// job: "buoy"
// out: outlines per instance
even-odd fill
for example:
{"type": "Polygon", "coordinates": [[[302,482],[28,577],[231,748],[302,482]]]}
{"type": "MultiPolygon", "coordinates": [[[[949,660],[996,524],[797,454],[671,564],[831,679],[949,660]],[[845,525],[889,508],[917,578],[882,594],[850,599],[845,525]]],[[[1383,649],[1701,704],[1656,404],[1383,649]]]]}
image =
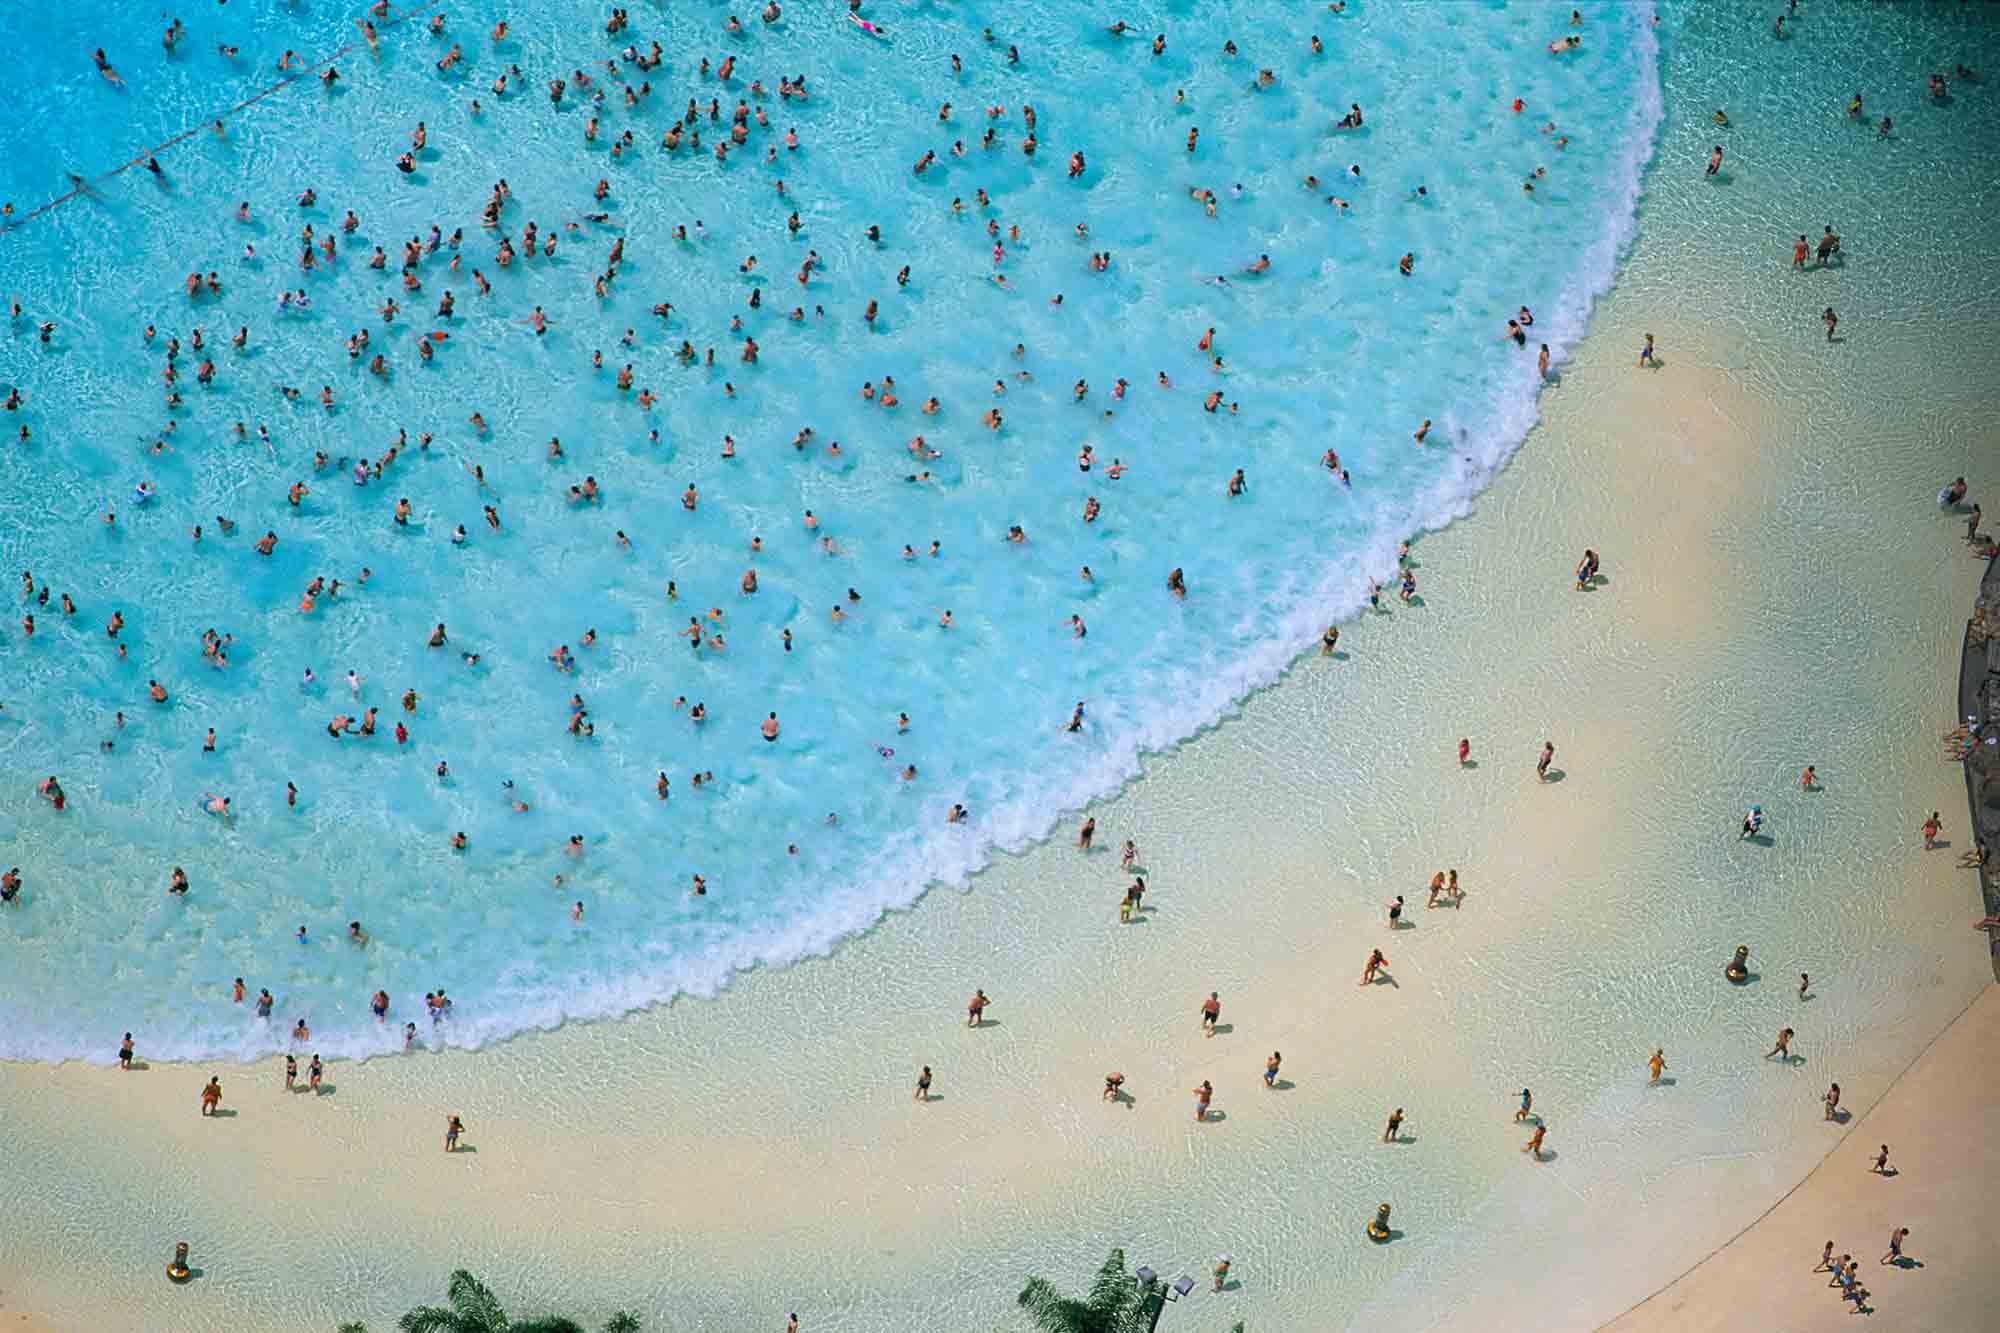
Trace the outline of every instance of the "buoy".
{"type": "Polygon", "coordinates": [[[182,1283],[188,1281],[192,1275],[192,1271],[187,1262],[190,1246],[185,1242],[178,1242],[175,1247],[174,1257],[167,1266],[166,1271],[171,1282],[182,1283]]]}
{"type": "Polygon", "coordinates": [[[1380,1205],[1374,1218],[1367,1224],[1366,1233],[1369,1239],[1376,1243],[1385,1243],[1391,1239],[1393,1234],[1388,1224],[1391,1210],[1391,1205],[1385,1202],[1380,1205]]]}

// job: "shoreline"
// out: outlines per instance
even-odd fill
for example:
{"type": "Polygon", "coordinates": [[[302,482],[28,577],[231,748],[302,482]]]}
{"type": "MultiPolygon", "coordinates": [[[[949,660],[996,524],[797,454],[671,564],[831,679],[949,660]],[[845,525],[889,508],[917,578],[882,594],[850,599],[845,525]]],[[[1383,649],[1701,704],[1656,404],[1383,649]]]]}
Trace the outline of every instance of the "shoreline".
{"type": "MultiPolygon", "coordinates": [[[[1092,812],[1106,824],[1100,844],[1133,829],[1158,875],[1144,926],[1116,927],[1114,871],[1085,874],[1064,837],[997,861],[966,893],[933,893],[822,959],[750,974],[719,997],[460,1051],[332,1065],[333,1096],[304,1104],[279,1093],[271,1059],[226,1081],[231,1150],[218,1155],[190,1100],[207,1069],[163,1066],[126,1076],[90,1065],[0,1066],[0,1091],[25,1109],[15,1129],[88,1198],[144,1178],[171,1182],[104,1241],[119,1255],[189,1234],[216,1277],[197,1302],[98,1312],[97,1327],[195,1327],[214,1316],[263,1327],[268,1277],[324,1247],[365,1264],[373,1301],[435,1299],[443,1274],[390,1255],[442,1252],[428,1237],[448,1227],[465,1262],[491,1280],[522,1262],[504,1219],[531,1208],[554,1243],[536,1248],[560,1268],[528,1294],[497,1284],[521,1315],[549,1305],[683,1307],[667,1290],[703,1275],[706,1305],[735,1325],[767,1317],[754,1294],[792,1290],[816,1255],[841,1254],[840,1306],[814,1309],[815,1330],[893,1327],[972,1288],[981,1328],[1002,1324],[1007,1287],[1032,1268],[1069,1285],[1117,1239],[1137,1261],[1230,1248],[1256,1276],[1229,1315],[1268,1322],[1310,1295],[1269,1248],[1204,1236],[1199,1217],[1230,1215],[1255,1162],[1285,1162],[1287,1187],[1311,1190],[1335,1226],[1386,1194],[1423,1225],[1419,1245],[1454,1244],[1433,1215],[1465,1191],[1493,1198],[1519,1162],[1513,1129],[1458,1123],[1466,1072],[1490,1079],[1489,1031],[1514,1027],[1480,992],[1512,995],[1567,948],[1537,925],[1545,886],[1598,883],[1636,855],[1686,875],[1685,854],[1641,840],[1656,763],[1680,767],[1677,741],[1612,678],[1566,707],[1559,787],[1451,772],[1443,759],[1465,721],[1410,712],[1396,731],[1340,726],[1340,699],[1371,698],[1371,717],[1477,671],[1489,682],[1477,755],[1525,775],[1542,725],[1517,713],[1546,683],[1541,659],[1495,662],[1467,626],[1505,624],[1572,645],[1571,677],[1665,656],[1705,673],[1704,645],[1738,615],[1708,531],[1756,525],[1761,501],[1736,489],[1727,455],[1686,467],[1672,445],[1689,421],[1706,422],[1708,447],[1747,448],[1771,424],[1764,406],[1680,347],[1675,382],[1625,373],[1631,313],[1616,310],[1550,403],[1550,420],[1470,521],[1416,545],[1455,614],[1362,617],[1333,664],[1310,658],[1092,812]],[[1511,579],[1472,571],[1521,568],[1554,534],[1518,520],[1551,477],[1584,468],[1598,495],[1644,496],[1672,468],[1691,503],[1635,522],[1632,540],[1675,553],[1672,563],[1613,561],[1616,600],[1553,591],[1522,601],[1511,579]],[[1466,867],[1473,894],[1460,912],[1414,910],[1418,928],[1387,942],[1397,986],[1365,995],[1349,979],[1380,927],[1379,883],[1420,885],[1434,858],[1466,867]],[[1659,444],[1626,457],[1576,452],[1610,410],[1622,419],[1654,418],[1659,444]],[[1411,1105],[1419,1147],[1399,1161],[1368,1154],[1379,1098],[1411,1105]],[[1444,846],[1406,845],[1395,811],[1434,809],[1447,790],[1453,811],[1444,846]],[[1231,1034],[1204,1043],[1186,1016],[1206,989],[1221,989],[1231,1034]],[[286,1201],[301,1187],[339,1198],[342,1212],[303,1232],[286,1201]],[[1225,1119],[1193,1128],[1177,1093],[1206,1076],[1225,1119]],[[446,1110],[467,1115],[472,1156],[447,1159],[432,1142],[446,1110]],[[1094,1088],[1105,1066],[1126,1071],[1136,1103],[1108,1115],[1094,1088]],[[1284,1050],[1290,1091],[1263,1095],[1252,1073],[1270,1045],[1284,1050]],[[966,1034],[958,1008],[975,983],[997,1000],[986,1031],[966,1034]],[[938,1102],[913,1111],[907,1084],[920,1062],[939,1069],[938,1102]],[[1164,1222],[1137,1226],[1111,1200],[1150,1196],[1164,1222]],[[992,944],[1040,937],[1072,942],[1059,956],[992,944]],[[1486,1184],[1429,1177],[1453,1162],[1471,1164],[1486,1184]],[[1327,772],[1370,772],[1365,792],[1328,785],[1327,772]],[[1467,949],[1486,982],[1460,994],[1467,949]],[[121,1143],[114,1174],[92,1147],[121,1143]],[[984,1254],[1017,1255],[996,1275],[984,1254]],[[1348,830],[1329,849],[1314,829],[1348,830]],[[1398,1039],[1415,1022],[1423,1050],[1398,1039]]],[[[382,1312],[332,1281],[297,1313],[314,1324],[382,1312]]],[[[1601,928],[1644,909],[1625,890],[1557,900],[1601,928]]],[[[1913,870],[1899,860],[1880,869],[1882,895],[1904,880],[1956,893],[1940,859],[1913,870]]],[[[1393,1300],[1395,1272],[1348,1268],[1325,1280],[1393,1300]]],[[[1560,1068],[1561,1045],[1516,1033],[1514,1060],[1560,1068]]],[[[1555,1101],[1557,1151],[1573,1160],[1579,1113],[1555,1101]]],[[[1711,990],[1731,923],[1690,972],[1711,990]]],[[[61,1215],[30,1211],[18,1234],[51,1234],[61,1215]]],[[[1937,931],[1942,963],[1964,947],[1960,925],[1937,931]]],[[[1930,988],[1934,1009],[1962,969],[1945,967],[1930,988]]],[[[1927,694],[1943,696],[1944,643],[1927,694]]],[[[1389,1251],[1421,1273],[1423,1249],[1389,1251]]],[[[1854,1077],[1857,1107],[1876,1094],[1854,1077]]]]}
{"type": "MultiPolygon", "coordinates": [[[[1995,354],[1950,329],[1912,366],[1818,346],[1807,297],[1745,329],[1719,318],[1679,331],[1686,291],[1748,285],[1727,265],[1692,273],[1686,260],[1703,215],[1676,216],[1669,200],[1642,213],[1639,241],[1516,457],[1463,521],[1413,543],[1429,604],[1357,619],[1332,663],[1308,656],[1099,803],[1099,852],[1081,857],[1063,834],[995,861],[959,893],[931,892],[820,958],[747,973],[718,996],[401,1060],[339,1061],[325,1097],[284,1094],[270,1057],[225,1078],[228,1120],[194,1116],[204,1066],[0,1065],[0,1097],[17,1109],[0,1198],[37,1270],[0,1262],[6,1294],[69,1328],[323,1327],[435,1300],[459,1263],[486,1277],[517,1316],[641,1306],[652,1329],[779,1326],[789,1308],[815,1333],[935,1326],[1017,1329],[1010,1296],[1029,1271],[1074,1291],[1113,1243],[1171,1275],[1235,1253],[1239,1286],[1179,1316],[1188,1325],[1438,1327],[1589,1327],[1620,1320],[1727,1261],[1758,1266],[1771,1223],[1888,1116],[1995,989],[1965,935],[1956,858],[1910,847],[1911,809],[1956,798],[1935,747],[1971,571],[1924,511],[1950,437],[1990,438],[1995,354]],[[1153,873],[1143,925],[1117,926],[1113,847],[1133,835],[1153,873]],[[1552,1130],[1544,1161],[1522,1157],[1511,1098],[1528,1081],[1552,1130]],[[205,1281],[167,1296],[156,1270],[176,1238],[192,1239],[205,1281]],[[1462,867],[1472,894],[1457,911],[1417,906],[1432,870],[1462,867]],[[1605,549],[1607,584],[1573,594],[1563,566],[1586,543],[1605,549]],[[1855,1114],[1829,1148],[1814,1096],[1833,1078],[1855,1114]],[[1401,1241],[1370,1248],[1358,1231],[1379,1200],[1394,1201],[1401,1241]],[[1752,942],[1759,983],[1730,989],[1718,972],[1735,941],[1752,942]],[[1803,1065],[1757,1060],[1779,1022],[1800,1024],[1803,1065]],[[1768,844],[1734,837],[1738,812],[1761,799],[1773,817],[1768,844]],[[1372,945],[1389,953],[1394,982],[1363,990],[1352,980],[1372,945]],[[1631,345],[1659,327],[1665,371],[1633,370],[1631,345]],[[968,1032],[961,1006],[975,985],[996,998],[991,1021],[968,1032]],[[470,1153],[437,1150],[445,1114],[466,1115],[470,1153]],[[1193,1008],[1220,990],[1226,1032],[1203,1038],[1193,1008]],[[1208,1078],[1220,1115],[1192,1125],[1187,1090],[1208,1078]],[[937,1068],[936,1100],[914,1107],[909,1084],[920,1064],[937,1068]],[[1256,1076],[1273,1046],[1284,1050],[1284,1088],[1265,1092],[1256,1076]],[[1408,893],[1413,924],[1389,934],[1383,899],[1408,893]],[[1558,741],[1556,783],[1533,780],[1536,747],[1558,741]],[[1645,1088],[1644,1054],[1665,1047],[1671,1082],[1645,1088]],[[1109,1068],[1126,1073],[1131,1102],[1097,1100],[1109,1068]],[[1379,1140],[1390,1107],[1409,1107],[1403,1141],[1379,1140]],[[1470,732],[1478,768],[1455,769],[1451,747],[1470,732]],[[1799,763],[1819,764],[1823,788],[1796,792],[1799,763]],[[1788,975],[1806,969],[1817,998],[1793,1000],[1788,975]],[[1900,1033],[1931,1037],[1910,1061],[1900,1033]]],[[[1925,1239],[1981,1220],[1957,1195],[1915,1226],[1928,1300],[1965,1300],[1984,1272],[1925,1239]]],[[[1972,1072],[1923,1107],[1922,1152],[1948,1153],[1986,1111],[1993,1075],[1972,1072]]],[[[1680,188],[1656,166],[1647,191],[1680,188]]]]}

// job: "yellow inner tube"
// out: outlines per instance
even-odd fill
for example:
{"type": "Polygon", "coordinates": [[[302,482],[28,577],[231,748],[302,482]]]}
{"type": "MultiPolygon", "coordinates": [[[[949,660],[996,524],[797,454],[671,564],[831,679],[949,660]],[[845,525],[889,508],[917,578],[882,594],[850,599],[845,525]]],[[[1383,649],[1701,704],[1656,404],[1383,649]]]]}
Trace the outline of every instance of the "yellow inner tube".
{"type": "Polygon", "coordinates": [[[167,1267],[167,1274],[171,1280],[176,1282],[185,1281],[191,1276],[191,1270],[186,1267],[171,1263],[167,1267]]]}

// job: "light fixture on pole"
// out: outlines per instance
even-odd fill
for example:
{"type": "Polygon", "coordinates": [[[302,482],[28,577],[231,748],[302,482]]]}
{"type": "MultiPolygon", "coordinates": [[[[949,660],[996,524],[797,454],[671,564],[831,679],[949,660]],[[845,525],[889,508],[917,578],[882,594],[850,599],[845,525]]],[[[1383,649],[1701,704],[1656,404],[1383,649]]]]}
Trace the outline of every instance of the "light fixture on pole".
{"type": "Polygon", "coordinates": [[[1147,1302],[1151,1302],[1151,1316],[1148,1328],[1150,1333],[1157,1330],[1162,1312],[1168,1302],[1176,1302],[1190,1294],[1197,1283],[1192,1277],[1182,1275],[1169,1286],[1161,1287],[1158,1273],[1149,1266],[1140,1266],[1135,1274],[1143,1310],[1147,1302]]]}

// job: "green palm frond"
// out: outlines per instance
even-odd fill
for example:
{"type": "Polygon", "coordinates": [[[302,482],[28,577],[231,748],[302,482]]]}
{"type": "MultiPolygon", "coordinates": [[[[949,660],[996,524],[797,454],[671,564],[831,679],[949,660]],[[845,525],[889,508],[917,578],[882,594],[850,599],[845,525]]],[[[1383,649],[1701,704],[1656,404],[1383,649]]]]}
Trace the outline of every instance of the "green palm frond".
{"type": "Polygon", "coordinates": [[[1134,1321],[1141,1309],[1134,1278],[1126,1271],[1123,1251],[1114,1248],[1094,1277],[1087,1297],[1081,1301],[1067,1297],[1044,1279],[1030,1275],[1016,1303],[1025,1310],[1043,1333],[1125,1333],[1136,1326],[1134,1321]]]}
{"type": "Polygon", "coordinates": [[[585,1329],[579,1324],[565,1317],[557,1316],[546,1316],[525,1322],[516,1322],[506,1325],[507,1333],[586,1333],[585,1329]]]}
{"type": "Polygon", "coordinates": [[[603,1333],[640,1333],[641,1323],[639,1316],[627,1311],[620,1311],[613,1314],[604,1325],[603,1333]]]}
{"type": "Polygon", "coordinates": [[[480,1333],[497,1333],[508,1328],[508,1317],[490,1289],[467,1270],[459,1269],[452,1273],[448,1282],[447,1293],[454,1309],[464,1321],[468,1333],[475,1329],[480,1333]]]}
{"type": "Polygon", "coordinates": [[[1114,1248],[1092,1279],[1087,1303],[1105,1321],[1104,1327],[1112,1330],[1136,1302],[1136,1288],[1134,1278],[1127,1272],[1125,1255],[1122,1248],[1114,1248]]]}
{"type": "Polygon", "coordinates": [[[447,1308],[432,1306],[419,1306],[407,1312],[399,1319],[397,1327],[403,1333],[477,1333],[476,1326],[462,1322],[457,1312],[447,1308]]]}

